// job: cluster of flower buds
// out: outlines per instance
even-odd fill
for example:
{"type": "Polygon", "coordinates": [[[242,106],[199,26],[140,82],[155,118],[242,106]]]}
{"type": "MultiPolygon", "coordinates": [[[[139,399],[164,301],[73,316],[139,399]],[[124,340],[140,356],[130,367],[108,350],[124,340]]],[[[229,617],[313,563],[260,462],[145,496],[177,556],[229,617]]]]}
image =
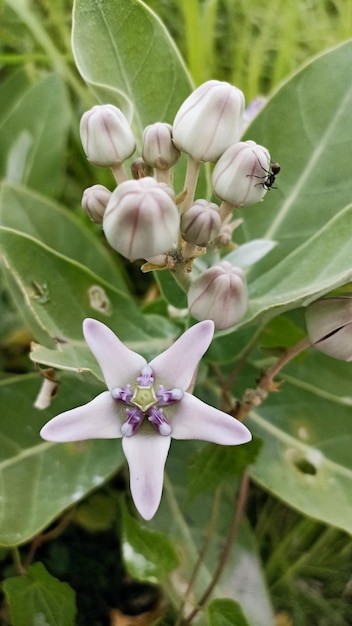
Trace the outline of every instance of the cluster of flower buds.
{"type": "Polygon", "coordinates": [[[142,135],[141,155],[131,163],[131,180],[126,173],[125,162],[136,151],[136,142],[130,124],[122,112],[111,104],[95,106],[82,116],[80,128],[82,144],[88,159],[93,165],[111,168],[118,187],[111,192],[100,184],[85,190],[82,200],[82,208],[95,223],[101,224],[106,238],[111,247],[130,260],[144,259],[143,271],[154,269],[170,269],[188,294],[188,304],[191,315],[198,320],[213,319],[217,328],[224,329],[239,323],[247,308],[246,280],[242,270],[234,267],[222,258],[221,251],[231,243],[231,235],[239,220],[231,221],[233,210],[261,201],[275,179],[268,150],[252,141],[241,142],[240,137],[246,123],[244,115],[245,101],[241,91],[228,83],[212,80],[198,87],[182,104],[175,117],[173,125],[157,122],[146,127],[142,135]],[[195,196],[200,167],[203,162],[215,163],[212,178],[214,196],[220,199],[219,204],[195,196]],[[189,156],[184,189],[174,190],[172,170],[183,152],[189,156]],[[195,259],[206,252],[211,249],[212,265],[192,281],[190,277],[195,259]]]}

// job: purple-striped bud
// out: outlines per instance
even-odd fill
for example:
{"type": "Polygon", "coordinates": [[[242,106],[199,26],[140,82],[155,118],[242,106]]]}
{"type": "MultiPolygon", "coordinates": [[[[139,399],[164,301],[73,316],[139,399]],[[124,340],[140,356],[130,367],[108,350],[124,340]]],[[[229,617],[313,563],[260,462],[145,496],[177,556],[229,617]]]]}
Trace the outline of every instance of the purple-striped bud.
{"type": "Polygon", "coordinates": [[[352,297],[344,296],[342,297],[333,297],[319,300],[308,306],[305,314],[308,336],[314,347],[331,357],[346,361],[352,361],[352,297]]]}
{"type": "Polygon", "coordinates": [[[215,165],[212,175],[213,186],[215,194],[221,199],[237,207],[247,206],[261,201],[264,197],[270,185],[267,184],[269,180],[270,170],[270,155],[267,149],[259,145],[252,141],[234,143],[226,150],[215,165]]]}
{"type": "Polygon", "coordinates": [[[168,169],[176,163],[180,156],[180,152],[173,143],[172,138],[172,126],[166,123],[158,122],[148,126],[144,129],[142,141],[142,156],[145,162],[152,167],[157,169],[164,170],[168,169]]]}
{"type": "Polygon", "coordinates": [[[182,216],[181,219],[181,232],[183,237],[186,241],[202,247],[207,246],[219,234],[222,224],[218,205],[199,198],[182,216]]]}
{"type": "Polygon", "coordinates": [[[97,105],[83,114],[80,124],[80,133],[82,145],[89,161],[94,165],[102,167],[112,167],[121,163],[132,155],[136,147],[136,143],[130,126],[122,111],[113,105],[107,104],[105,105],[97,105]]]}
{"type": "Polygon", "coordinates": [[[215,80],[210,80],[201,85],[184,101],[177,113],[173,125],[173,140],[178,149],[189,154],[199,161],[216,161],[225,150],[233,143],[239,140],[243,121],[243,115],[245,102],[243,92],[228,83],[215,80]]]}
{"type": "Polygon", "coordinates": [[[111,193],[105,186],[98,184],[84,190],[81,203],[83,210],[95,224],[100,224],[102,223],[105,210],[111,195],[111,193]]]}
{"type": "Polygon", "coordinates": [[[110,245],[121,254],[132,261],[141,258],[146,259],[164,253],[177,243],[179,226],[179,215],[175,200],[173,189],[164,183],[158,183],[153,177],[146,177],[138,180],[129,180],[120,184],[112,194],[104,215],[103,228],[106,237],[110,245]]]}
{"type": "Polygon", "coordinates": [[[248,302],[245,274],[242,269],[232,266],[228,261],[224,261],[206,270],[191,284],[188,294],[188,304],[190,313],[196,320],[204,320],[209,319],[213,320],[217,329],[225,329],[235,325],[242,319],[246,311],[248,302]]]}

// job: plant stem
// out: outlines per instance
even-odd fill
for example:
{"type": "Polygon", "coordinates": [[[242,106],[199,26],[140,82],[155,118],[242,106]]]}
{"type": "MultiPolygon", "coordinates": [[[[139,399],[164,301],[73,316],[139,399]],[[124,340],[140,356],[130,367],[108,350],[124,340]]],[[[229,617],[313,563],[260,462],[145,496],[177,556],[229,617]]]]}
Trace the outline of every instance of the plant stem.
{"type": "Polygon", "coordinates": [[[292,347],[284,351],[280,358],[269,368],[264,373],[261,377],[257,386],[256,389],[246,389],[243,400],[235,409],[232,413],[235,417],[241,421],[249,414],[252,409],[262,404],[269,392],[277,391],[281,383],[274,382],[273,379],[285,365],[289,362],[301,352],[307,349],[311,344],[307,336],[292,347]]]}
{"type": "Polygon", "coordinates": [[[192,205],[196,189],[199,174],[200,166],[200,162],[189,155],[185,180],[184,189],[186,193],[183,201],[181,205],[181,216],[192,205]]]}
{"type": "Polygon", "coordinates": [[[18,573],[18,574],[22,576],[26,574],[26,569],[22,563],[20,553],[18,547],[13,547],[12,550],[12,557],[15,568],[18,573]]]}
{"type": "Polygon", "coordinates": [[[243,516],[248,496],[249,486],[249,476],[246,470],[243,475],[235,507],[233,519],[226,538],[225,544],[220,557],[217,567],[210,583],[204,592],[197,605],[184,621],[181,626],[189,626],[199,611],[203,608],[214,588],[218,582],[226,564],[240,525],[241,520],[243,516]]]}
{"type": "Polygon", "coordinates": [[[210,520],[208,524],[204,541],[193,570],[179,610],[179,614],[175,624],[175,626],[180,626],[183,624],[182,619],[182,615],[185,605],[192,590],[195,581],[210,544],[213,535],[215,531],[217,518],[218,517],[221,493],[221,488],[219,485],[215,491],[215,495],[210,520]]]}

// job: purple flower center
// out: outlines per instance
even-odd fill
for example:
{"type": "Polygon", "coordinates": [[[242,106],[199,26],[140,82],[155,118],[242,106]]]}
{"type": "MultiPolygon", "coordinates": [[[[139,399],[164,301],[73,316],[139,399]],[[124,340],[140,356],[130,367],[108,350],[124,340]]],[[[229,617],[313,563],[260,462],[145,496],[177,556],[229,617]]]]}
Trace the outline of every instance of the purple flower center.
{"type": "Polygon", "coordinates": [[[122,404],[127,405],[126,410],[127,419],[123,424],[121,428],[121,432],[123,436],[131,436],[137,431],[144,419],[145,416],[162,436],[170,436],[171,432],[171,425],[164,415],[162,407],[172,404],[181,400],[183,396],[183,390],[179,388],[167,389],[162,385],[159,385],[159,390],[154,390],[154,373],[151,366],[147,365],[142,368],[140,375],[137,378],[137,383],[132,390],[130,383],[125,387],[114,387],[111,392],[113,399],[122,404]]]}

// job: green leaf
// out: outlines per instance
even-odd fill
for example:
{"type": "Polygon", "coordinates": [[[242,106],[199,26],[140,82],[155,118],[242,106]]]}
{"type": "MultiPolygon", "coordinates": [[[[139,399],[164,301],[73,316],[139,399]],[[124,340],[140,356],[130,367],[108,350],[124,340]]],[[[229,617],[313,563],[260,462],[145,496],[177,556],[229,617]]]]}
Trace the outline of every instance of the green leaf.
{"type": "Polygon", "coordinates": [[[116,289],[76,262],[57,253],[32,238],[3,227],[0,231],[0,242],[7,267],[14,278],[26,304],[24,311],[29,322],[33,322],[36,338],[48,348],[53,348],[56,344],[62,353],[57,365],[64,366],[62,355],[68,355],[67,368],[86,368],[86,362],[81,363],[80,358],[87,353],[88,367],[92,366],[97,376],[102,377],[97,364],[94,365],[82,337],[82,321],[87,317],[93,317],[105,323],[114,330],[122,341],[129,342],[130,347],[149,358],[169,346],[176,331],[173,325],[166,319],[158,316],[143,316],[133,300],[120,290],[116,289]]]}
{"type": "Polygon", "coordinates": [[[73,12],[73,50],[76,63],[82,76],[102,103],[109,102],[121,108],[130,120],[134,114],[134,120],[139,136],[146,125],[158,121],[172,122],[175,114],[182,101],[189,95],[191,88],[190,80],[183,62],[173,41],[161,21],[144,3],[137,0],[126,0],[98,2],[94,0],[75,0],[73,12]]]}
{"type": "Polygon", "coordinates": [[[188,483],[188,496],[191,499],[204,491],[213,491],[223,481],[228,480],[234,482],[247,466],[254,463],[261,447],[261,440],[255,439],[248,444],[239,446],[221,446],[214,444],[207,444],[199,451],[191,461],[189,468],[188,483]]]}
{"type": "MultiPolygon", "coordinates": [[[[263,438],[263,446],[256,462],[249,470],[253,478],[276,496],[306,515],[352,533],[351,507],[352,503],[352,465],[351,448],[352,444],[351,421],[352,401],[351,386],[352,364],[333,360],[312,349],[304,356],[289,365],[280,376],[284,381],[279,392],[270,394],[264,404],[249,416],[248,426],[254,435],[263,438]]],[[[256,375],[252,373],[254,381],[256,375]]]]}
{"type": "Polygon", "coordinates": [[[122,545],[124,562],[130,575],[134,578],[141,580],[158,581],[163,582],[167,574],[168,574],[178,566],[179,561],[175,547],[173,543],[166,534],[152,530],[139,523],[136,519],[129,515],[125,506],[122,507],[123,517],[123,541],[122,545]]]}
{"type": "Polygon", "coordinates": [[[0,404],[2,408],[0,430],[0,545],[7,546],[17,545],[26,542],[43,529],[66,508],[85,497],[88,492],[100,485],[115,472],[124,460],[120,441],[114,440],[88,441],[83,444],[56,444],[41,440],[39,434],[41,427],[58,413],[88,402],[102,390],[101,386],[89,385],[78,377],[67,374],[61,374],[59,392],[48,409],[42,410],[35,409],[33,405],[43,380],[38,374],[28,374],[0,382],[0,404]]]}
{"type": "MultiPolygon", "coordinates": [[[[352,179],[350,175],[350,138],[352,134],[352,86],[349,78],[352,59],[352,40],[316,58],[283,84],[251,125],[246,133],[246,139],[253,139],[268,148],[274,161],[279,161],[282,168],[276,182],[278,188],[268,192],[263,202],[245,211],[243,232],[245,241],[258,237],[275,240],[278,246],[255,268],[256,276],[273,266],[316,234],[352,200],[352,179]]],[[[338,248],[339,242],[336,238],[335,243],[338,248]]],[[[301,271],[297,265],[297,275],[301,271]]]]}
{"type": "Polygon", "coordinates": [[[126,291],[126,286],[119,268],[117,254],[114,262],[104,246],[90,228],[89,229],[77,215],[34,191],[16,184],[4,182],[0,187],[0,221],[1,225],[24,233],[38,239],[54,250],[79,262],[112,283],[117,288],[126,291]]]}
{"type": "Polygon", "coordinates": [[[57,75],[49,75],[34,85],[28,85],[27,81],[21,82],[16,74],[3,83],[0,92],[0,100],[6,103],[5,107],[0,114],[0,141],[2,147],[0,157],[0,177],[13,182],[20,182],[32,188],[54,196],[59,194],[63,185],[66,154],[66,146],[70,117],[69,104],[64,84],[57,75]]]}
{"type": "Polygon", "coordinates": [[[75,598],[74,590],[67,583],[61,582],[49,574],[42,563],[38,562],[28,568],[26,576],[7,579],[4,583],[4,590],[10,608],[11,622],[13,626],[26,626],[30,624],[34,626],[74,626],[76,613],[75,598]]]}
{"type": "Polygon", "coordinates": [[[210,626],[249,626],[240,606],[238,603],[228,599],[216,599],[211,602],[207,608],[207,621],[210,626]]]}
{"type": "Polygon", "coordinates": [[[352,273],[352,249],[349,229],[352,219],[352,205],[349,205],[335,216],[315,234],[297,249],[292,252],[271,269],[249,285],[250,304],[244,321],[252,320],[260,315],[271,315],[292,308],[307,304],[333,289],[350,281],[352,273]]]}

